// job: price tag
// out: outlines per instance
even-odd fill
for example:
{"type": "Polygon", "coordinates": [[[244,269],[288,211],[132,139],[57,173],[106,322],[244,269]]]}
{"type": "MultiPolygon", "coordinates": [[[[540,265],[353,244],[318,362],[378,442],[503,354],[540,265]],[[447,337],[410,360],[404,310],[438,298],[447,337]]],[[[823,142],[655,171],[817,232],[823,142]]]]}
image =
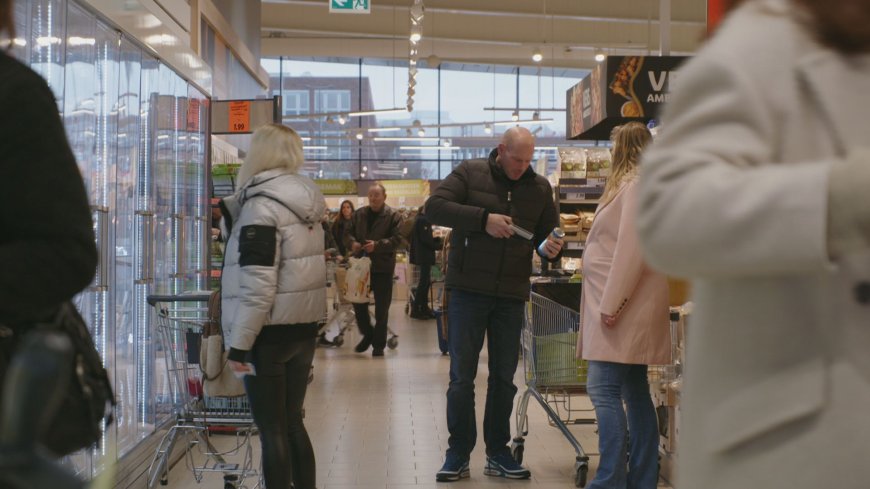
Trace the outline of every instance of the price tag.
{"type": "Polygon", "coordinates": [[[229,103],[229,125],[230,132],[250,132],[250,101],[234,101],[229,103]]]}

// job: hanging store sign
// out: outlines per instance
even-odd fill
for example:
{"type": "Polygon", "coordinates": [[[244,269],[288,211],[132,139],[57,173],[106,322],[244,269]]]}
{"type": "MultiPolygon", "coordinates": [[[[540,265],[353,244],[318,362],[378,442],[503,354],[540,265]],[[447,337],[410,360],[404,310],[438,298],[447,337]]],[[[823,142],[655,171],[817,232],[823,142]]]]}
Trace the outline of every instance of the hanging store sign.
{"type": "Polygon", "coordinates": [[[355,181],[351,180],[327,179],[322,179],[320,180],[315,180],[323,195],[352,195],[357,194],[357,186],[355,181]]]}
{"type": "Polygon", "coordinates": [[[429,180],[384,180],[380,182],[384,187],[389,198],[398,202],[400,198],[415,197],[428,197],[430,193],[429,180]]]}
{"type": "Polygon", "coordinates": [[[281,98],[277,96],[269,99],[235,100],[220,100],[212,102],[212,134],[250,134],[263,124],[281,122],[281,98]]]}
{"type": "Polygon", "coordinates": [[[568,112],[566,133],[569,139],[608,140],[613,127],[632,121],[648,121],[657,116],[670,94],[672,81],[676,78],[676,69],[688,57],[680,56],[647,57],[643,56],[610,56],[603,62],[598,64],[589,75],[567,91],[567,104],[568,112]]]}
{"type": "Polygon", "coordinates": [[[330,13],[341,13],[364,14],[369,14],[371,10],[370,0],[329,0],[330,13]]]}

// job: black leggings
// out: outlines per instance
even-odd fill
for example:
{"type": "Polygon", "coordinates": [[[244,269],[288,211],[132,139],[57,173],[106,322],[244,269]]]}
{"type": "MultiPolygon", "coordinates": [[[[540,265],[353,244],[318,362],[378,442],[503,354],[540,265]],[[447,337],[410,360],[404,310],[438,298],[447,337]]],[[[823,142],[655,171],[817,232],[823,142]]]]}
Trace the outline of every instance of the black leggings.
{"type": "Polygon", "coordinates": [[[264,345],[255,345],[252,351],[256,376],[245,376],[245,386],[261,441],[265,484],[267,489],[289,489],[292,482],[294,489],[314,489],[316,476],[314,452],[307,432],[303,423],[303,404],[307,387],[309,372],[313,360],[316,339],[312,338],[285,343],[264,345]]]}

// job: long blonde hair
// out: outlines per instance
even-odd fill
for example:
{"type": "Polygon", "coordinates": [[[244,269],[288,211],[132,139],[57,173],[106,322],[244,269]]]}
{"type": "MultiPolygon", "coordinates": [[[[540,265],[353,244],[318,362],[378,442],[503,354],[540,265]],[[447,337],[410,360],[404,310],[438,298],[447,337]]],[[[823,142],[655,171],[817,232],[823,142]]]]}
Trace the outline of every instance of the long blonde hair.
{"type": "Polygon", "coordinates": [[[651,134],[645,125],[639,122],[630,122],[617,129],[613,135],[612,170],[606,182],[604,192],[599,203],[599,209],[611,201],[615,196],[623,182],[632,178],[637,175],[637,166],[640,155],[645,146],[652,140],[651,134]]]}
{"type": "Polygon", "coordinates": [[[262,126],[254,132],[249,152],[238,173],[238,183],[245,184],[253,176],[264,171],[279,168],[285,168],[292,173],[297,173],[304,162],[302,139],[294,129],[280,124],[271,123],[262,126]]]}

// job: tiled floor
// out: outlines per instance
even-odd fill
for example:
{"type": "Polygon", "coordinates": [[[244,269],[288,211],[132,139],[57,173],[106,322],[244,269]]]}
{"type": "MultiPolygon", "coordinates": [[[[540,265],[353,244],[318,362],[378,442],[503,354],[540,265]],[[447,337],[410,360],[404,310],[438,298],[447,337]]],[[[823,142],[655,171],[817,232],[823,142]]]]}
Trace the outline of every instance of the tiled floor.
{"type": "MultiPolygon", "coordinates": [[[[575,452],[557,428],[550,427],[541,407],[532,400],[529,407],[529,433],[526,439],[524,464],[533,472],[530,481],[512,481],[484,476],[482,472],[485,457],[481,439],[472,455],[470,480],[449,484],[435,482],[435,473],[442,463],[448,436],[445,417],[445,396],[448,380],[449,358],[441,355],[437,348],[434,321],[412,321],[404,313],[404,302],[395,301],[391,310],[390,326],[399,336],[399,346],[381,358],[352,352],[358,336],[350,331],[341,348],[318,349],[315,362],[315,381],[310,385],[306,403],[306,424],[316,451],[318,489],[415,489],[451,487],[455,489],[485,487],[544,489],[573,487],[575,452]]],[[[206,476],[198,486],[183,461],[170,474],[170,488],[221,487],[221,477],[216,474],[206,476]]],[[[593,426],[576,425],[569,427],[589,454],[597,452],[597,440],[593,426]]],[[[486,386],[486,364],[484,351],[477,380],[478,427],[482,422],[482,408],[486,386]]],[[[572,407],[589,407],[588,398],[572,398],[572,407]]],[[[522,363],[517,374],[517,385],[524,390],[522,363]]],[[[590,481],[597,465],[597,455],[590,459],[590,481]]],[[[254,460],[259,463],[259,441],[254,439],[254,460]]],[[[256,481],[248,480],[245,485],[252,488],[256,481]]]]}

